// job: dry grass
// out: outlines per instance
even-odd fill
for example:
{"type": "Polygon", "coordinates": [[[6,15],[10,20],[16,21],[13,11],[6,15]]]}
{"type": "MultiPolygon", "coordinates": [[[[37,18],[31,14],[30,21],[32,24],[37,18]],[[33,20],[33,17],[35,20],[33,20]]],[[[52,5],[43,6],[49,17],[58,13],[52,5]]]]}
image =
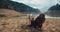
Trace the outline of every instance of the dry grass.
{"type": "Polygon", "coordinates": [[[60,18],[52,18],[48,19],[48,17],[43,25],[43,28],[44,32],[60,32],[60,18]]]}
{"type": "MultiPolygon", "coordinates": [[[[0,17],[0,32],[27,32],[28,30],[23,29],[22,30],[21,25],[28,25],[29,23],[27,22],[29,22],[28,18],[23,18],[11,17],[0,17]]],[[[46,19],[45,23],[43,24],[42,31],[45,32],[60,32],[60,19],[58,18],[51,18],[49,19],[50,18],[46,19]]]]}

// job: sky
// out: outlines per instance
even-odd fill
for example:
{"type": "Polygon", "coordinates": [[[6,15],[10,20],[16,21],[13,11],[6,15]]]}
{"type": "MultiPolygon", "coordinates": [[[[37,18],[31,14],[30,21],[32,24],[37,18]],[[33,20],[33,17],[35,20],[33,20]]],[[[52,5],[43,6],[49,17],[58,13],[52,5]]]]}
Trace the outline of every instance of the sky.
{"type": "Polygon", "coordinates": [[[11,0],[13,1],[21,3],[23,3],[34,8],[38,8],[41,12],[45,12],[52,6],[58,4],[56,3],[60,4],[60,0],[11,0]]]}

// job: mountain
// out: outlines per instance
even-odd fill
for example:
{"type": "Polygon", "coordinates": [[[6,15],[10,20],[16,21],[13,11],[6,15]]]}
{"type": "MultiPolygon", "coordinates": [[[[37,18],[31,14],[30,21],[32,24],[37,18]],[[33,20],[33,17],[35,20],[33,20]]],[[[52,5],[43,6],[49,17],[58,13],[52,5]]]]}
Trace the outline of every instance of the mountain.
{"type": "Polygon", "coordinates": [[[60,5],[58,4],[55,5],[49,8],[47,12],[45,13],[48,15],[54,17],[60,17],[60,5]]]}
{"type": "Polygon", "coordinates": [[[0,3],[0,8],[9,9],[15,10],[15,11],[19,12],[30,13],[39,13],[40,12],[39,9],[36,9],[29,6],[22,3],[20,3],[8,0],[1,0],[0,3]]]}

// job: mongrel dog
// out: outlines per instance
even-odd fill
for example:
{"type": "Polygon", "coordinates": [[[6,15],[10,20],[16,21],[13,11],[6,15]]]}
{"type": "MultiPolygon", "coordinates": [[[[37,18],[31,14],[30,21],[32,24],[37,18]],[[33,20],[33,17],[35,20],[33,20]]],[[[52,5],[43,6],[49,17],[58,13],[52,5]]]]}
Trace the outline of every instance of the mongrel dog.
{"type": "Polygon", "coordinates": [[[45,21],[45,15],[44,14],[40,14],[32,23],[31,21],[32,25],[31,23],[32,27],[37,28],[42,28],[42,25],[45,21]]]}

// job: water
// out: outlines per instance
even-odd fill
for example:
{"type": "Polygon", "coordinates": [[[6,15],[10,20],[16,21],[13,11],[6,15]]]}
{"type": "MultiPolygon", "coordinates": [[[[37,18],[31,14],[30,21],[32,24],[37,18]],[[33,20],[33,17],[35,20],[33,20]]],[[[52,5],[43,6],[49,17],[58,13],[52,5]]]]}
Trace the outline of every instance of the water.
{"type": "Polygon", "coordinates": [[[60,18],[60,17],[50,17],[52,16],[45,15],[45,18],[60,18]]]}

